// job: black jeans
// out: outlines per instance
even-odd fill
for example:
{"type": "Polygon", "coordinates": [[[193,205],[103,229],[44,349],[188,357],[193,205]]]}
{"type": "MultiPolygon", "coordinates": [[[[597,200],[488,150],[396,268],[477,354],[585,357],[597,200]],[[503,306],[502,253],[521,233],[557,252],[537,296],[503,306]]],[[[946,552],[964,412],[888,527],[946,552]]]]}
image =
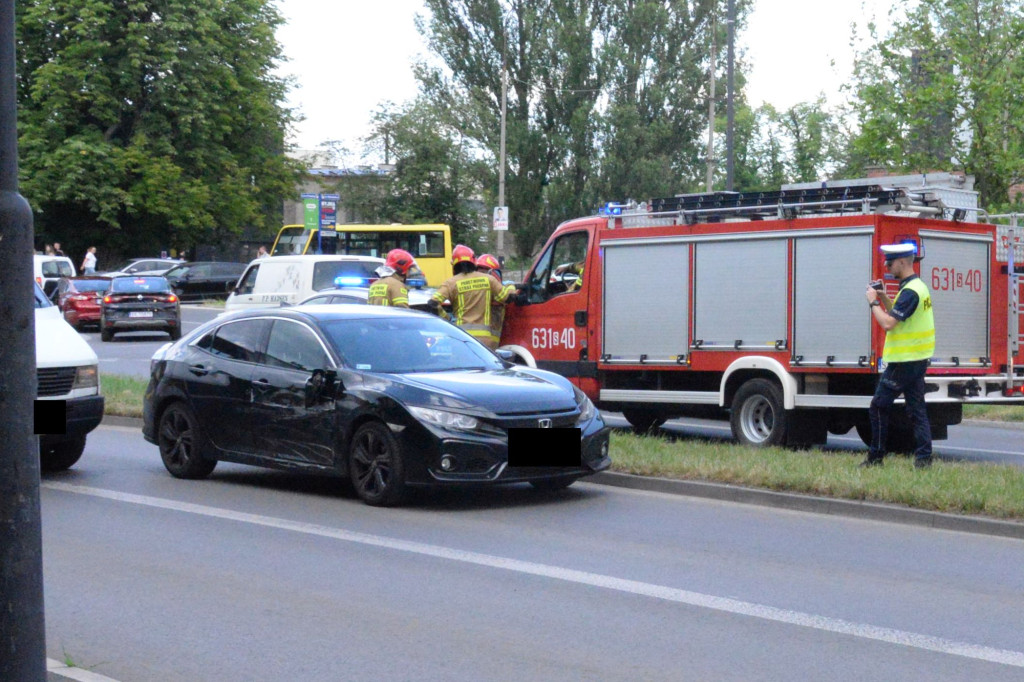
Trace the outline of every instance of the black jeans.
{"type": "Polygon", "coordinates": [[[919,460],[929,460],[932,455],[931,433],[925,403],[925,383],[924,379],[929,363],[928,360],[889,363],[882,374],[869,408],[872,435],[868,458],[872,460],[882,459],[886,453],[886,441],[892,404],[902,392],[905,399],[906,412],[912,424],[915,444],[914,456],[919,460]]]}

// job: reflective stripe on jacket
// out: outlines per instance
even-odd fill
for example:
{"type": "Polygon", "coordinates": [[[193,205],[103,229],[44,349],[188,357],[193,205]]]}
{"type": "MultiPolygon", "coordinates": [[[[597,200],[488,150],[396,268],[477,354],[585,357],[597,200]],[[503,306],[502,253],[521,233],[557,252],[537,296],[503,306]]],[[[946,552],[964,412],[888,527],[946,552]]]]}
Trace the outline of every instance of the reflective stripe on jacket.
{"type": "Polygon", "coordinates": [[[447,300],[451,302],[452,321],[479,340],[497,343],[491,328],[492,318],[492,304],[504,304],[515,291],[514,285],[503,286],[493,277],[485,273],[470,272],[453,276],[444,282],[433,294],[432,299],[440,304],[447,300]]]}
{"type": "Polygon", "coordinates": [[[918,304],[914,312],[907,320],[900,322],[887,332],[883,352],[884,362],[905,362],[930,359],[934,355],[935,347],[935,331],[932,301],[928,288],[920,278],[914,278],[905,284],[897,295],[894,304],[905,289],[912,289],[918,296],[918,304]]]}
{"type": "Polygon", "coordinates": [[[367,303],[371,305],[391,306],[408,308],[408,289],[403,281],[393,275],[374,282],[369,288],[367,303]]]}

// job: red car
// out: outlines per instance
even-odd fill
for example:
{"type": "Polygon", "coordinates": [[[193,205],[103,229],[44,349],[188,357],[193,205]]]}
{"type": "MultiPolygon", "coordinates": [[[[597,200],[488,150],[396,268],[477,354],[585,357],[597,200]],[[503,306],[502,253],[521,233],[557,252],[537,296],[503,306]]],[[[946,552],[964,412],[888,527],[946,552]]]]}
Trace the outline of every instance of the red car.
{"type": "Polygon", "coordinates": [[[103,296],[109,287],[111,278],[92,275],[62,278],[58,283],[56,295],[56,302],[66,321],[79,331],[86,325],[94,325],[99,326],[101,315],[101,305],[103,296]]]}

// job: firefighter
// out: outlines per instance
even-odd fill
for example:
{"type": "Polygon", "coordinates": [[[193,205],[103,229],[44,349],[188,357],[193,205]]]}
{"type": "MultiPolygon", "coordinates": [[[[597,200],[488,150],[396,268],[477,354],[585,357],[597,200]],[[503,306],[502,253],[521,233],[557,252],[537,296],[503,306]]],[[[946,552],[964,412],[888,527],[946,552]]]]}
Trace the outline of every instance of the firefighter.
{"type": "Polygon", "coordinates": [[[931,295],[927,286],[914,272],[913,266],[918,249],[913,242],[881,246],[887,271],[899,280],[899,291],[893,302],[870,283],[865,294],[875,322],[887,332],[882,358],[885,366],[869,408],[872,435],[868,456],[859,466],[868,467],[881,465],[885,454],[889,420],[894,401],[902,393],[905,399],[906,412],[912,423],[915,443],[915,468],[926,468],[932,464],[932,447],[930,427],[925,404],[925,374],[935,349],[935,329],[931,295]]]}
{"type": "MultiPolygon", "coordinates": [[[[501,264],[496,257],[490,254],[482,254],[475,259],[476,271],[487,274],[492,277],[500,284],[502,284],[501,264]]],[[[505,310],[505,304],[499,303],[496,305],[492,305],[491,314],[491,330],[492,336],[500,342],[503,325],[505,310]]]]}
{"type": "Polygon", "coordinates": [[[513,285],[504,286],[490,275],[476,271],[473,249],[461,244],[453,248],[452,257],[454,276],[445,281],[434,293],[429,303],[431,310],[440,316],[448,318],[442,306],[447,299],[451,305],[451,320],[491,350],[497,349],[499,338],[492,330],[492,305],[507,303],[515,289],[513,285]]]}
{"type": "Polygon", "coordinates": [[[370,285],[367,304],[408,308],[408,288],[405,282],[410,269],[416,266],[415,258],[408,252],[402,249],[394,249],[388,252],[384,265],[378,268],[377,272],[382,278],[370,285]]]}

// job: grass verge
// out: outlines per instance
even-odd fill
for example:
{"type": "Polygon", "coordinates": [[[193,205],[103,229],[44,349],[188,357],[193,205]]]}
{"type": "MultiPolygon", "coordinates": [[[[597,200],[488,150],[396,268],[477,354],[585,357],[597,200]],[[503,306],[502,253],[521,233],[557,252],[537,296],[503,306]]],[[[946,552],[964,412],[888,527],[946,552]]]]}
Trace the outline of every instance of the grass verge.
{"type": "Polygon", "coordinates": [[[964,418],[985,420],[1019,422],[1024,422],[1024,406],[1002,405],[965,405],[963,413],[964,418]]]}
{"type": "MultiPolygon", "coordinates": [[[[796,451],[779,448],[752,449],[727,443],[635,435],[623,431],[612,434],[611,449],[614,471],[639,475],[716,482],[750,487],[847,499],[901,504],[916,508],[958,514],[971,514],[1011,520],[1024,520],[1024,469],[1005,465],[936,462],[931,469],[919,471],[913,468],[909,457],[889,457],[883,467],[864,469],[856,467],[865,454],[817,450],[796,451]]],[[[102,391],[106,400],[106,414],[136,417],[142,417],[142,399],[149,380],[105,373],[102,377],[102,391]]]]}
{"type": "Polygon", "coordinates": [[[949,513],[983,515],[1003,519],[1024,520],[1024,470],[1012,466],[991,464],[937,462],[928,470],[915,470],[909,457],[889,457],[883,467],[861,469],[857,467],[865,454],[817,450],[796,451],[779,448],[753,449],[725,443],[671,439],[617,432],[612,437],[613,470],[638,475],[717,482],[765,489],[847,499],[903,504],[915,508],[949,513]]]}

